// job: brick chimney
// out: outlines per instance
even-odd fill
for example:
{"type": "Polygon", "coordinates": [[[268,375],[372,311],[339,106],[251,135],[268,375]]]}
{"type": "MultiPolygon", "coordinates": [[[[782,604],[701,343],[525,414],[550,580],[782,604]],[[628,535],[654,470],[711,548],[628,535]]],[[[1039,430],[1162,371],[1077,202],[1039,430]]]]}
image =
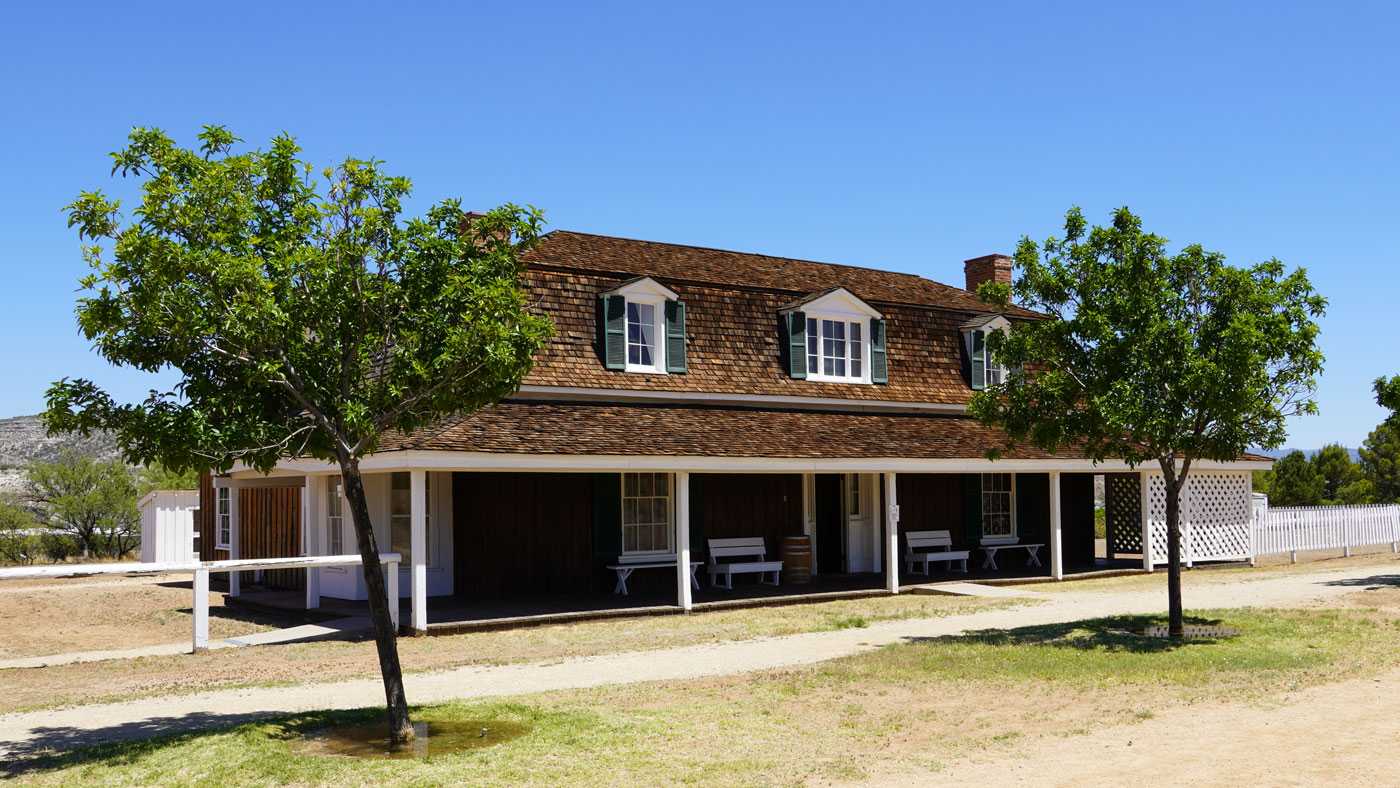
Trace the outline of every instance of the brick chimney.
{"type": "Polygon", "coordinates": [[[964,264],[965,271],[966,289],[975,293],[979,285],[987,281],[1003,282],[1008,284],[1012,283],[1012,260],[1009,256],[1002,254],[990,254],[966,260],[964,264]]]}

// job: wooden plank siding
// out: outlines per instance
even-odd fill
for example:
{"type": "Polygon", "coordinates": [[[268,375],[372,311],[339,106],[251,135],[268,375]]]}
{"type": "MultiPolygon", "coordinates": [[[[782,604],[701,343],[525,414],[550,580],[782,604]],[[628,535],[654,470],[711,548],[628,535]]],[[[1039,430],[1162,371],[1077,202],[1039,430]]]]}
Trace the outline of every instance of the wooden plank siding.
{"type": "Polygon", "coordinates": [[[708,560],[706,540],[712,538],[763,537],[769,557],[776,558],[780,555],[784,536],[803,534],[802,476],[798,474],[692,474],[690,478],[691,494],[691,542],[695,560],[708,560]]]}
{"type": "MultiPolygon", "coordinates": [[[[240,552],[240,558],[294,557],[301,555],[301,485],[291,486],[245,488],[238,491],[240,552]]],[[[228,550],[216,549],[215,523],[217,502],[211,474],[204,471],[199,478],[200,508],[194,525],[199,534],[199,560],[223,560],[231,557],[228,550]]],[[[279,570],[264,572],[264,584],[270,587],[293,589],[305,588],[305,570],[279,570]]],[[[244,582],[252,582],[252,573],[243,573],[244,582]]]]}
{"type": "MultiPolygon", "coordinates": [[[[302,554],[301,541],[301,500],[302,486],[292,487],[272,487],[244,488],[239,490],[239,558],[295,557],[302,554]]],[[[300,589],[305,587],[305,569],[265,571],[263,577],[263,585],[274,588],[300,589]]]]}

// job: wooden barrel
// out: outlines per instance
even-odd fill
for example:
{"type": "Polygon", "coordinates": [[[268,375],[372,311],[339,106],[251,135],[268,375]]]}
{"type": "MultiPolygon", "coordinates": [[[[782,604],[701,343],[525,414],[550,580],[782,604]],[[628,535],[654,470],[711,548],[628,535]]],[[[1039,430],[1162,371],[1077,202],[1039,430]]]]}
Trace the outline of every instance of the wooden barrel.
{"type": "Polygon", "coordinates": [[[784,582],[790,584],[805,584],[810,582],[813,556],[810,537],[806,535],[784,537],[782,544],[783,576],[784,582]]]}

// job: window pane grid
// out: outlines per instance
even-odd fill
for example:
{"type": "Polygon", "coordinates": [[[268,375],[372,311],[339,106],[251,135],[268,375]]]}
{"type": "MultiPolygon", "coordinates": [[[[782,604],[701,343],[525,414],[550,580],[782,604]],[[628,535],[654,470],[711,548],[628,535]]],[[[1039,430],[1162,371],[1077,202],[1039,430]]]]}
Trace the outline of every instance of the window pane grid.
{"type": "Polygon", "coordinates": [[[627,302],[627,335],[628,363],[640,366],[653,366],[655,351],[655,305],[627,302]]]}
{"type": "Polygon", "coordinates": [[[628,553],[669,552],[673,550],[671,542],[672,527],[671,516],[670,478],[668,474],[643,473],[639,474],[624,474],[622,510],[623,552],[628,553]]]}
{"type": "Polygon", "coordinates": [[[851,380],[863,377],[863,332],[861,323],[821,319],[808,319],[808,368],[811,373],[827,377],[851,380]]]}
{"type": "Polygon", "coordinates": [[[1011,474],[981,474],[982,496],[982,533],[984,537],[1014,537],[1014,525],[1012,513],[1011,474]]]}

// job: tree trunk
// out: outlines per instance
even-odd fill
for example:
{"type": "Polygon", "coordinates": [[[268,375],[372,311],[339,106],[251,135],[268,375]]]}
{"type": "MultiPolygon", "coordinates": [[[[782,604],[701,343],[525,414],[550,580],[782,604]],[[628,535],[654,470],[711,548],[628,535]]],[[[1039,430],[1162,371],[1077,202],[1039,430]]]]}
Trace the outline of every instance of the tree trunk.
{"type": "Polygon", "coordinates": [[[1174,479],[1166,483],[1166,515],[1168,534],[1168,561],[1169,635],[1172,639],[1184,637],[1184,621],[1181,588],[1181,570],[1180,507],[1179,496],[1183,481],[1174,479]]]}
{"type": "Polygon", "coordinates": [[[399,600],[388,600],[383,567],[379,560],[379,552],[372,526],[357,459],[346,458],[340,460],[344,489],[357,539],[357,544],[362,560],[370,611],[386,699],[386,708],[391,742],[400,743],[411,741],[415,735],[409,715],[396,641],[397,633],[391,619],[389,604],[399,605],[399,600]]]}

